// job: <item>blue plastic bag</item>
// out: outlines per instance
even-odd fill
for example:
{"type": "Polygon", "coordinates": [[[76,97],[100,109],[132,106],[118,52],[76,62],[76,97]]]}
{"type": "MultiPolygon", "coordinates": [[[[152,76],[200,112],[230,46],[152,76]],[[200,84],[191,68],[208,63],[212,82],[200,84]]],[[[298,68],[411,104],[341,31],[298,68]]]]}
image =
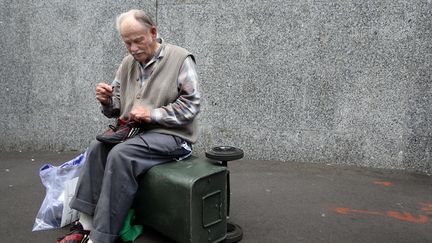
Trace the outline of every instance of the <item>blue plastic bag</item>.
{"type": "Polygon", "coordinates": [[[65,197],[64,193],[65,187],[65,183],[78,177],[85,160],[86,154],[85,152],[74,159],[64,163],[59,166],[54,166],[50,164],[45,164],[40,168],[39,173],[42,183],[46,189],[46,194],[36,218],[32,231],[36,231],[59,228],[61,225],[63,209],[65,197]]]}

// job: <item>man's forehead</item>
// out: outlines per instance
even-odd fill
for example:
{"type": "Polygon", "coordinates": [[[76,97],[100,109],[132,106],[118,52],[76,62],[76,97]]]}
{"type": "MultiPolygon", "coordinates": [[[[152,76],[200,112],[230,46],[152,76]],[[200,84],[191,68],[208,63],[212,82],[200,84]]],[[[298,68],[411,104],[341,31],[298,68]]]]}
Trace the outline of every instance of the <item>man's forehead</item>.
{"type": "Polygon", "coordinates": [[[148,32],[148,28],[138,21],[133,17],[126,17],[120,24],[120,31],[122,35],[127,34],[135,33],[139,33],[143,34],[147,32],[148,32]]]}

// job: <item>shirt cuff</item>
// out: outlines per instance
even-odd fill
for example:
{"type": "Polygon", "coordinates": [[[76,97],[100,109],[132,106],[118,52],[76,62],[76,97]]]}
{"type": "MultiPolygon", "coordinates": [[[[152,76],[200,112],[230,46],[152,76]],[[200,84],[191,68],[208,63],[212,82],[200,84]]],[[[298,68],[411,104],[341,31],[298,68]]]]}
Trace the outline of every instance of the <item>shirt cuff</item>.
{"type": "Polygon", "coordinates": [[[110,100],[109,98],[109,103],[105,105],[105,104],[100,103],[100,107],[103,114],[107,115],[111,115],[111,114],[113,111],[113,105],[112,107],[113,102],[112,97],[110,100]]]}
{"type": "Polygon", "coordinates": [[[112,110],[110,105],[105,105],[101,104],[100,106],[102,113],[107,114],[109,114],[112,110]]]}
{"type": "Polygon", "coordinates": [[[158,109],[153,109],[151,113],[151,115],[152,123],[155,124],[160,122],[162,118],[162,112],[158,109]]]}

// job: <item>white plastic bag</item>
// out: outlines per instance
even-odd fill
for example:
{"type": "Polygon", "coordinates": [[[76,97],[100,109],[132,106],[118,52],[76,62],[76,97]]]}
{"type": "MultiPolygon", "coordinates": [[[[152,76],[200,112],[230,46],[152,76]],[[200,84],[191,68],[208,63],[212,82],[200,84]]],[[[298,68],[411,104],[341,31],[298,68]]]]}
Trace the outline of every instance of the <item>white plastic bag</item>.
{"type": "Polygon", "coordinates": [[[78,211],[70,208],[69,204],[75,193],[75,189],[78,181],[78,177],[76,177],[72,179],[65,182],[64,189],[64,200],[60,227],[63,227],[73,222],[78,219],[79,215],[78,211]]]}
{"type": "Polygon", "coordinates": [[[84,163],[86,155],[85,152],[74,159],[64,163],[60,166],[52,166],[51,164],[47,164],[41,167],[39,172],[42,183],[46,189],[46,193],[45,198],[37,215],[35,221],[32,231],[36,231],[59,228],[77,219],[79,213],[71,211],[68,204],[70,199],[73,195],[77,180],[80,173],[80,170],[84,163]]]}

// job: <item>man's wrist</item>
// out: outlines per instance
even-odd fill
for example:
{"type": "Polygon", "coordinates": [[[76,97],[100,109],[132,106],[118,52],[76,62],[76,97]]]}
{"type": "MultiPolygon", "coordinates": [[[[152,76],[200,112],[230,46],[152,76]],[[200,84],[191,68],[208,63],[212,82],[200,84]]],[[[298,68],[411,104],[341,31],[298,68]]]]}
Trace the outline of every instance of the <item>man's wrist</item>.
{"type": "Polygon", "coordinates": [[[104,106],[110,106],[112,103],[112,99],[111,98],[107,99],[106,105],[104,102],[100,101],[101,105],[104,106]]]}

